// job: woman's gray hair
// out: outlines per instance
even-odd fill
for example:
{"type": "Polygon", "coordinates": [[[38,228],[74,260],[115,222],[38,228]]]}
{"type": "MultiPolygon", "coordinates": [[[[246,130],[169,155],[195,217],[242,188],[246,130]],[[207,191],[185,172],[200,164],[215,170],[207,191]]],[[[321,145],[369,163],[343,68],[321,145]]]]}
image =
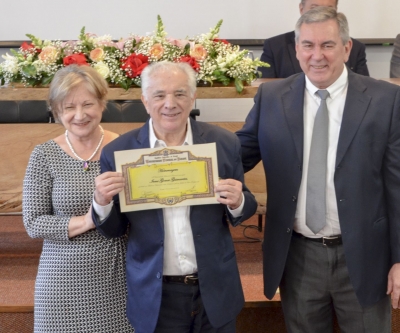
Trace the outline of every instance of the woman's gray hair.
{"type": "Polygon", "coordinates": [[[329,20],[333,20],[337,23],[339,28],[339,33],[344,46],[350,39],[349,32],[349,28],[347,20],[343,13],[338,13],[335,9],[330,7],[318,6],[308,11],[302,15],[299,19],[296,24],[295,31],[295,39],[297,44],[299,41],[300,29],[303,24],[308,24],[325,22],[329,20]]]}
{"type": "Polygon", "coordinates": [[[192,67],[188,63],[182,62],[176,62],[162,61],[160,62],[155,62],[149,65],[142,71],[141,76],[141,87],[143,96],[147,99],[147,91],[149,87],[152,76],[156,76],[159,72],[163,72],[180,71],[187,75],[187,81],[190,91],[192,98],[195,94],[197,85],[196,74],[192,67]]]}
{"type": "Polygon", "coordinates": [[[60,116],[63,112],[62,108],[62,104],[67,95],[76,87],[81,84],[85,84],[88,91],[95,96],[103,107],[104,110],[107,102],[106,98],[108,90],[108,85],[104,78],[92,67],[83,65],[69,65],[57,71],[50,85],[48,99],[48,104],[53,114],[54,118],[58,121],[60,120],[60,116]]]}

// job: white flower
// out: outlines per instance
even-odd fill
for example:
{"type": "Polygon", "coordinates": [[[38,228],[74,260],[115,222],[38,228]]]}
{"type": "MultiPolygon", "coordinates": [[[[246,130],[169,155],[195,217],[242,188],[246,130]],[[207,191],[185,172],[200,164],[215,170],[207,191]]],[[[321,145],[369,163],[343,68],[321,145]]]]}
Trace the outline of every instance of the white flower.
{"type": "Polygon", "coordinates": [[[3,59],[5,59],[5,60],[1,65],[3,69],[4,72],[7,72],[11,74],[17,74],[19,69],[18,66],[18,61],[17,57],[15,57],[6,53],[6,55],[2,55],[3,59]]]}
{"type": "Polygon", "coordinates": [[[105,36],[101,36],[92,38],[91,42],[93,43],[95,47],[104,46],[110,46],[114,44],[112,40],[112,36],[110,35],[103,35],[105,36]]]}
{"type": "Polygon", "coordinates": [[[110,70],[107,64],[102,61],[100,61],[93,65],[93,68],[105,79],[109,77],[110,71],[110,70]]]}

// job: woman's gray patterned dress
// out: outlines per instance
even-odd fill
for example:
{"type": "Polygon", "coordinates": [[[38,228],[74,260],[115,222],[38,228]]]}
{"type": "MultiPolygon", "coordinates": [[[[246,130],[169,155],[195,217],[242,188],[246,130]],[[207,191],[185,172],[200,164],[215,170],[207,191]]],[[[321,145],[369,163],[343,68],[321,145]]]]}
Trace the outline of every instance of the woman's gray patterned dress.
{"type": "Polygon", "coordinates": [[[35,287],[34,332],[108,332],[134,332],[125,316],[126,293],[125,270],[126,237],[107,239],[94,230],[68,239],[68,224],[70,217],[85,215],[89,209],[92,202],[95,180],[100,171],[100,161],[89,162],[90,171],[83,171],[83,162],[70,157],[52,140],[36,147],[31,155],[23,186],[23,219],[26,230],[31,237],[44,239],[35,287]]]}

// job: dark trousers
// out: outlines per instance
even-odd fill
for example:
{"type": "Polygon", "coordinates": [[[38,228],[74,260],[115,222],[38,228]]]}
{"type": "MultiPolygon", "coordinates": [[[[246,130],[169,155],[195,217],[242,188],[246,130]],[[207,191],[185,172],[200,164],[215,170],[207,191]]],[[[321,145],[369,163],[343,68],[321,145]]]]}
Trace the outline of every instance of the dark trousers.
{"type": "Polygon", "coordinates": [[[390,297],[386,296],[379,303],[367,308],[362,308],[358,301],[350,280],[344,254],[343,244],[330,247],[302,238],[293,237],[280,287],[281,298],[285,321],[288,332],[327,333],[332,332],[333,324],[333,314],[336,313],[341,332],[348,333],[368,332],[391,333],[391,310],[390,297]]]}
{"type": "Polygon", "coordinates": [[[154,333],[235,333],[236,321],[232,321],[222,327],[216,328],[212,327],[208,319],[207,314],[204,308],[200,293],[199,286],[194,286],[177,283],[169,283],[163,282],[162,299],[158,322],[154,333]]]}

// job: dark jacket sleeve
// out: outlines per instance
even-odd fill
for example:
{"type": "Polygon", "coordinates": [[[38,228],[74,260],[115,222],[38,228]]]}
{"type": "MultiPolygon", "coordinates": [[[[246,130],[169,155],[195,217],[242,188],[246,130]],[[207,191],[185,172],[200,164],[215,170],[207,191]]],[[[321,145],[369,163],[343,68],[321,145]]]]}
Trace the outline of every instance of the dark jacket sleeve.
{"type": "Polygon", "coordinates": [[[262,74],[262,78],[277,78],[277,75],[275,70],[276,66],[274,62],[273,52],[270,43],[270,39],[266,39],[264,43],[263,52],[260,60],[269,64],[271,66],[269,67],[259,67],[258,69],[262,74]]]}
{"type": "Polygon", "coordinates": [[[390,69],[390,77],[393,78],[400,78],[400,34],[398,34],[395,41],[394,46],[393,52],[391,60],[390,69]]]}
{"type": "Polygon", "coordinates": [[[357,40],[352,38],[353,44],[349,59],[347,63],[346,64],[350,70],[351,69],[354,72],[365,76],[369,76],[369,71],[367,66],[367,62],[365,49],[365,45],[357,40]]]}

